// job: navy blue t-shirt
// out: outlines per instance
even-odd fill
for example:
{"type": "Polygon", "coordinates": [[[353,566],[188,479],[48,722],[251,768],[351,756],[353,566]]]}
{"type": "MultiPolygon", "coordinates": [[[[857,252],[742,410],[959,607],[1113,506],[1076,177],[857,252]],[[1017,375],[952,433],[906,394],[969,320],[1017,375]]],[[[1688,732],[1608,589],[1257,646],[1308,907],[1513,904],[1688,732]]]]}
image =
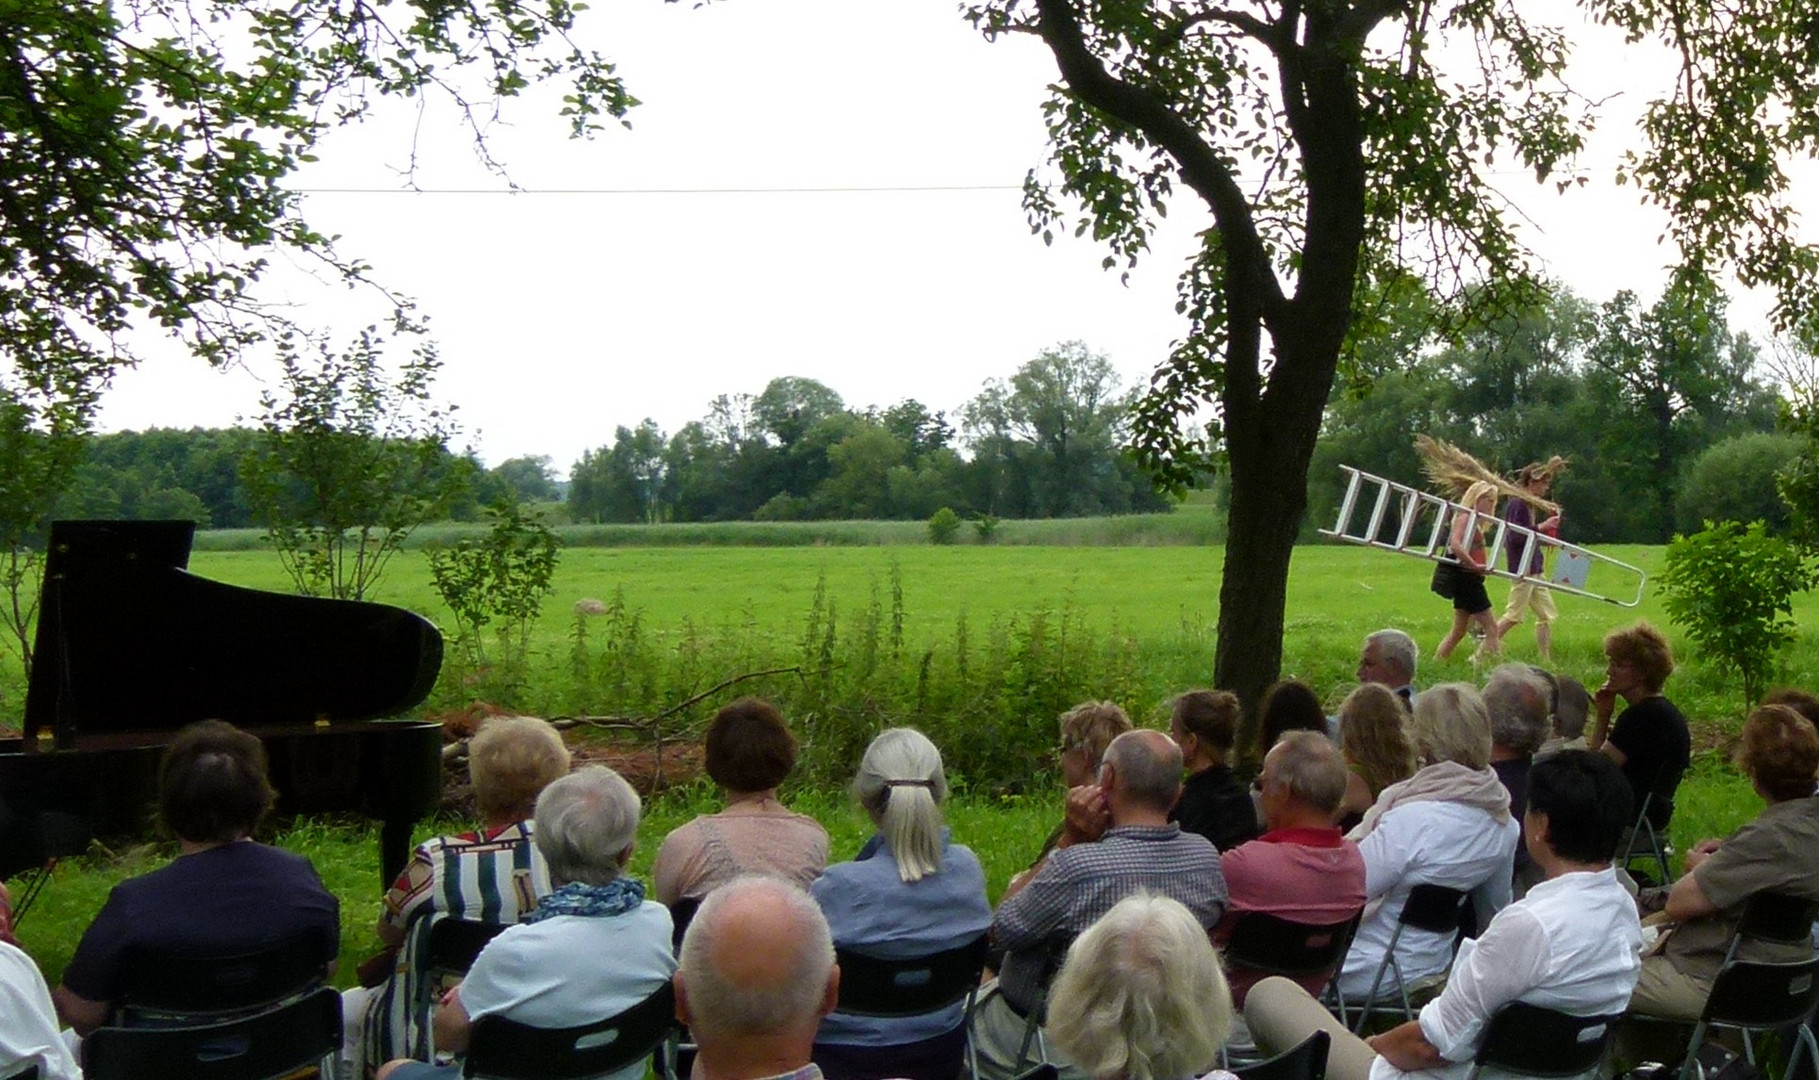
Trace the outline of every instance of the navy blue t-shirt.
{"type": "Polygon", "coordinates": [[[85,932],[63,977],[63,985],[76,995],[94,1002],[116,1002],[125,991],[127,967],[136,951],[148,950],[224,956],[256,951],[312,929],[319,931],[323,966],[338,956],[340,927],[337,898],[327,891],[307,858],[256,842],[237,842],[179,857],[167,866],[114,886],[105,905],[85,932]]]}
{"type": "Polygon", "coordinates": [[[1650,823],[1658,831],[1667,827],[1672,810],[1672,800],[1690,760],[1690,731],[1684,715],[1666,697],[1652,696],[1637,702],[1618,714],[1608,740],[1626,756],[1621,771],[1631,786],[1636,811],[1640,812],[1644,797],[1652,792],[1657,797],[1649,808],[1650,823]]]}

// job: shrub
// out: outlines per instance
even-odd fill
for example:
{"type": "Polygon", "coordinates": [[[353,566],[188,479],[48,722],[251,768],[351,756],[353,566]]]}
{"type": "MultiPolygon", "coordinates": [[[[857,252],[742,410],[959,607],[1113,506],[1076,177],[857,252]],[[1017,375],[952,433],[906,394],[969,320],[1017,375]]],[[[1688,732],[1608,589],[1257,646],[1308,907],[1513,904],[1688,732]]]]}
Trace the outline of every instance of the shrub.
{"type": "Polygon", "coordinates": [[[1700,528],[1704,521],[1764,521],[1772,534],[1784,535],[1788,532],[1790,511],[1777,489],[1777,476],[1799,456],[1801,440],[1787,434],[1751,433],[1717,442],[1699,455],[1687,468],[1676,501],[1676,521],[1679,531],[1690,533],[1700,528]]]}
{"type": "Polygon", "coordinates": [[[1795,638],[1790,597],[1811,588],[1815,577],[1804,553],[1788,541],[1769,535],[1763,521],[1746,526],[1733,522],[1708,522],[1705,531],[1689,536],[1676,536],[1668,547],[1661,587],[1670,619],[1686,632],[1703,654],[1735,669],[1742,680],[1746,711],[1756,701],[1774,671],[1781,649],[1795,638]]]}
{"type": "Polygon", "coordinates": [[[526,659],[530,628],[552,590],[561,544],[551,529],[516,503],[502,499],[484,512],[492,524],[485,537],[463,539],[452,545],[427,552],[434,587],[455,616],[458,643],[465,657],[477,672],[489,663],[484,630],[494,625],[500,651],[492,657],[508,669],[522,669],[526,659]]]}
{"type": "Polygon", "coordinates": [[[982,543],[989,543],[994,539],[1001,521],[994,515],[987,513],[982,513],[974,519],[973,524],[976,535],[982,543]]]}
{"type": "Polygon", "coordinates": [[[951,508],[944,506],[937,510],[930,518],[927,525],[928,534],[930,542],[936,544],[950,544],[954,543],[961,525],[961,519],[951,508]]]}

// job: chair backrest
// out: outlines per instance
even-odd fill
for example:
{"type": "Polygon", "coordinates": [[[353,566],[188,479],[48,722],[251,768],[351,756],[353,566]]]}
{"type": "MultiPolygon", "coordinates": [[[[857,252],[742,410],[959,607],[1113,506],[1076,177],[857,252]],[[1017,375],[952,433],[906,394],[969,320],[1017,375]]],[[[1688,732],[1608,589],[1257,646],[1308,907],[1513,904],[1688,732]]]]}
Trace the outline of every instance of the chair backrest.
{"type": "Polygon", "coordinates": [[[258,950],[226,955],[141,949],[132,951],[126,965],[127,977],[122,998],[120,1020],[127,1023],[144,1018],[218,1018],[257,1011],[318,985],[326,978],[324,949],[319,929],[299,933],[258,950]]]}
{"type": "Polygon", "coordinates": [[[1475,1068],[1488,1068],[1535,1077],[1569,1077],[1591,1072],[1604,1058],[1613,1041],[1621,1015],[1582,1017],[1518,1001],[1502,1007],[1492,1018],[1480,1042],[1474,1060],[1475,1068]]]}
{"type": "Polygon", "coordinates": [[[1704,1022],[1727,1026],[1761,1028],[1789,1026],[1804,1021],[1819,1003],[1819,958],[1786,963],[1760,963],[1734,960],[1726,964],[1715,980],[1704,1010],[1704,1022]]]}
{"type": "Polygon", "coordinates": [[[1241,1080],[1324,1080],[1332,1035],[1322,1029],[1315,1032],[1300,1044],[1272,1058],[1253,1064],[1236,1067],[1231,1070],[1241,1080]]]}
{"type": "Polygon", "coordinates": [[[1057,1080],[1059,1068],[1051,1063],[1043,1062],[1015,1075],[1012,1080],[1057,1080]]]}
{"type": "Polygon", "coordinates": [[[969,943],[952,949],[911,959],[884,959],[853,950],[836,949],[836,958],[840,968],[840,983],[837,1010],[844,1013],[886,1017],[920,1015],[960,1002],[975,988],[986,963],[989,947],[988,935],[982,934],[969,943]]]}
{"type": "Polygon", "coordinates": [[[677,900],[668,906],[673,926],[672,944],[675,952],[679,956],[684,935],[700,905],[702,898],[686,897],[677,900]]]}
{"type": "Polygon", "coordinates": [[[1412,888],[1399,916],[1399,922],[1404,925],[1432,932],[1455,932],[1459,930],[1461,913],[1469,898],[1469,892],[1430,883],[1422,883],[1412,888]]]}
{"type": "Polygon", "coordinates": [[[632,1008],[598,1022],[570,1028],[537,1028],[497,1016],[484,1016],[473,1023],[462,1076],[492,1080],[580,1080],[608,1075],[641,1060],[663,1042],[676,1021],[673,983],[666,980],[656,992],[632,1008]]]}
{"type": "Polygon", "coordinates": [[[424,965],[429,972],[437,974],[465,975],[478,955],[490,941],[507,928],[506,924],[485,922],[449,917],[437,917],[430,927],[424,965]]]}
{"type": "Polygon", "coordinates": [[[91,1080],[143,1080],[150,1077],[182,1077],[186,1080],[258,1080],[286,1076],[339,1051],[342,1037],[342,1016],[339,994],[326,986],[284,1004],[251,1015],[213,1023],[166,1027],[103,1027],[83,1041],[84,1073],[91,1080]]]}
{"type": "Polygon", "coordinates": [[[1737,932],[1742,936],[1779,944],[1800,945],[1810,942],[1813,922],[1819,917],[1819,902],[1775,892],[1758,892],[1746,901],[1737,932]]]}
{"type": "Polygon", "coordinates": [[[1246,912],[1236,920],[1224,950],[1227,965],[1295,978],[1333,973],[1344,958],[1361,917],[1361,911],[1343,922],[1316,925],[1291,921],[1263,912],[1246,912]]]}

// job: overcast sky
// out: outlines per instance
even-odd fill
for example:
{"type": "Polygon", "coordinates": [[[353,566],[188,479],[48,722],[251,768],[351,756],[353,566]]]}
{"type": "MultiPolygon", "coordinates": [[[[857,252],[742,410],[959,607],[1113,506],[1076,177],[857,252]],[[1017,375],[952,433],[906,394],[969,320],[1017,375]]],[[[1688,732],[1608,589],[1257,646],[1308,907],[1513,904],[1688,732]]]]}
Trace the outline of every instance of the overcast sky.
{"type": "MultiPolygon", "coordinates": [[[[560,476],[581,453],[648,415],[669,431],[704,414],[714,394],[759,391],[774,376],[820,379],[856,407],[913,398],[949,411],[1047,346],[1075,338],[1108,355],[1130,382],[1145,378],[1183,327],[1173,309],[1177,273],[1205,219],[1193,198],[1177,198],[1167,229],[1127,284],[1100,268],[1103,248],[1064,237],[1048,248],[1028,230],[1017,187],[1045,152],[1039,105],[1055,72],[1051,56],[1034,40],[982,41],[945,0],[726,0],[701,8],[643,0],[596,0],[577,36],[613,58],[640,100],[631,127],[572,142],[547,93],[511,103],[490,137],[520,194],[479,166],[451,108],[388,104],[364,127],[334,134],[302,181],[307,217],[429,317],[445,365],[437,394],[458,404],[466,438],[489,464],[524,454],[548,454],[560,476]],[[416,192],[400,173],[417,148],[416,192]]],[[[1550,273],[1595,301],[1625,286],[1651,298],[1663,283],[1662,219],[1608,181],[1647,93],[1669,70],[1663,59],[1587,26],[1568,10],[1579,49],[1574,85],[1605,104],[1605,133],[1581,162],[1593,181],[1563,197],[1518,171],[1495,178],[1527,219],[1524,234],[1550,273]]],[[[249,371],[218,374],[176,354],[121,377],[102,407],[105,429],[227,424],[254,414],[261,382],[249,371]]],[[[266,290],[342,338],[383,313],[372,298],[280,266],[266,290]]],[[[1760,327],[1766,301],[1739,296],[1732,325],[1760,327]]]]}

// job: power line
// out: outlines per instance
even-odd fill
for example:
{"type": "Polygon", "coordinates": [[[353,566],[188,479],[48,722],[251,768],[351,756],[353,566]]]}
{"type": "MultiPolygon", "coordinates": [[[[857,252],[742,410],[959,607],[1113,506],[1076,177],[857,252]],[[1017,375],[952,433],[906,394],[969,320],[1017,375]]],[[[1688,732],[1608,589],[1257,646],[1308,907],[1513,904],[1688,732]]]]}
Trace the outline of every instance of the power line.
{"type": "Polygon", "coordinates": [[[308,187],[296,189],[303,194],[358,195],[472,195],[539,196],[628,195],[810,194],[1021,191],[1021,185],[980,184],[972,185],[818,186],[790,187],[675,187],[653,188],[446,188],[308,187]]]}

